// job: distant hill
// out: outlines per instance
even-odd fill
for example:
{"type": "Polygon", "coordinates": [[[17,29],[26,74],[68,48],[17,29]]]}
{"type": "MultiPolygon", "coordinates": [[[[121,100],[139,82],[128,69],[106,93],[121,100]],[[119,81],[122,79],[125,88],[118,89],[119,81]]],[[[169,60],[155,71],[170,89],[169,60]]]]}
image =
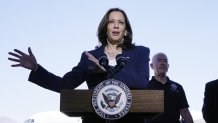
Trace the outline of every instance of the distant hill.
{"type": "Polygon", "coordinates": [[[27,123],[82,123],[82,121],[80,117],[68,117],[68,116],[64,114],[59,111],[49,111],[47,112],[42,112],[31,116],[27,119],[24,121],[27,123]]]}
{"type": "Polygon", "coordinates": [[[12,119],[5,117],[0,117],[0,123],[18,123],[12,119]]]}
{"type": "MultiPolygon", "coordinates": [[[[37,114],[31,116],[24,121],[33,120],[34,122],[35,123],[63,123],[61,122],[66,123],[82,123],[82,119],[79,117],[69,117],[59,111],[48,111],[46,112],[37,113],[37,114]]],[[[205,123],[205,122],[202,117],[202,115],[200,111],[194,111],[194,112],[192,111],[194,122],[195,123],[205,123]]],[[[17,123],[15,122],[1,122],[0,120],[0,123],[17,123]]],[[[29,121],[28,123],[30,123],[29,121]]]]}

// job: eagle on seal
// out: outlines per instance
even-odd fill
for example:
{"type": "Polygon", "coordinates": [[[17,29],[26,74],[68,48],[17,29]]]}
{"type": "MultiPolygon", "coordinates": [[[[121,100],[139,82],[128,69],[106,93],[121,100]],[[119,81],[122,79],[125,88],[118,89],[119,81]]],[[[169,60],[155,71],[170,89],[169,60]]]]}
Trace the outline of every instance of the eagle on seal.
{"type": "Polygon", "coordinates": [[[116,105],[119,101],[122,93],[121,93],[117,95],[115,94],[116,95],[112,94],[107,94],[107,95],[103,93],[102,93],[104,100],[107,104],[106,110],[107,108],[111,108],[118,107],[116,105]]]}

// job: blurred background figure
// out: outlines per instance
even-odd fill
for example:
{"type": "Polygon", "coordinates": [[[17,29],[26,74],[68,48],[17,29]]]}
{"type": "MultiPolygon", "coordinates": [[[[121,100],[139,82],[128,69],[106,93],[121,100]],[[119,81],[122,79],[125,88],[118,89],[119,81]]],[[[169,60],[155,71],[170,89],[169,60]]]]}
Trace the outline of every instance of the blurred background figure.
{"type": "Polygon", "coordinates": [[[164,112],[159,114],[155,116],[151,119],[146,121],[149,123],[180,123],[180,116],[181,116],[183,120],[182,121],[186,123],[193,123],[193,120],[189,110],[189,107],[184,90],[183,89],[182,85],[179,84],[169,79],[169,77],[167,75],[168,70],[169,66],[168,60],[167,56],[163,53],[158,53],[154,55],[152,59],[152,63],[150,65],[154,72],[154,75],[150,81],[147,88],[153,90],[164,90],[164,112]]]}
{"type": "Polygon", "coordinates": [[[218,116],[217,118],[218,114],[218,78],[217,80],[209,81],[211,82],[206,83],[205,88],[204,99],[203,108],[202,106],[202,111],[203,117],[206,122],[207,123],[218,123],[218,116]]]}

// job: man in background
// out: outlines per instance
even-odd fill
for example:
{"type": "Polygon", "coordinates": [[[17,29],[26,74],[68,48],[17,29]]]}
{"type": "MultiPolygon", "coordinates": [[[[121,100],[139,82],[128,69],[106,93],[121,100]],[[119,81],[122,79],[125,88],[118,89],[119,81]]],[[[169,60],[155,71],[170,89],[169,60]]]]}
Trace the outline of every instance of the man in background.
{"type": "Polygon", "coordinates": [[[184,119],[182,120],[186,122],[184,123],[193,123],[193,121],[192,117],[188,108],[189,107],[183,87],[179,84],[169,79],[170,78],[166,75],[169,67],[168,60],[167,56],[163,53],[158,53],[154,55],[152,59],[152,63],[150,65],[154,72],[154,75],[150,81],[147,87],[147,89],[152,90],[164,90],[164,112],[155,116],[151,119],[146,121],[146,123],[180,123],[180,116],[184,119]]]}

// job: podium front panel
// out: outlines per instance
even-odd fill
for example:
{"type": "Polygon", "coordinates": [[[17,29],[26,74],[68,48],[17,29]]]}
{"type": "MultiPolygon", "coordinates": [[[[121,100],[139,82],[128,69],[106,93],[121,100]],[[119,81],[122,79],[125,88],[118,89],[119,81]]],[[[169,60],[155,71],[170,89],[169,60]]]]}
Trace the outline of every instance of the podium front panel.
{"type": "MultiPolygon", "coordinates": [[[[131,116],[136,116],[150,117],[156,114],[160,113],[164,111],[164,92],[161,90],[131,90],[132,96],[132,104],[128,114],[126,115],[131,116]]],[[[93,90],[79,90],[63,89],[62,91],[61,89],[60,102],[60,111],[64,113],[69,116],[85,116],[96,115],[92,106],[92,96],[93,90]]]]}

